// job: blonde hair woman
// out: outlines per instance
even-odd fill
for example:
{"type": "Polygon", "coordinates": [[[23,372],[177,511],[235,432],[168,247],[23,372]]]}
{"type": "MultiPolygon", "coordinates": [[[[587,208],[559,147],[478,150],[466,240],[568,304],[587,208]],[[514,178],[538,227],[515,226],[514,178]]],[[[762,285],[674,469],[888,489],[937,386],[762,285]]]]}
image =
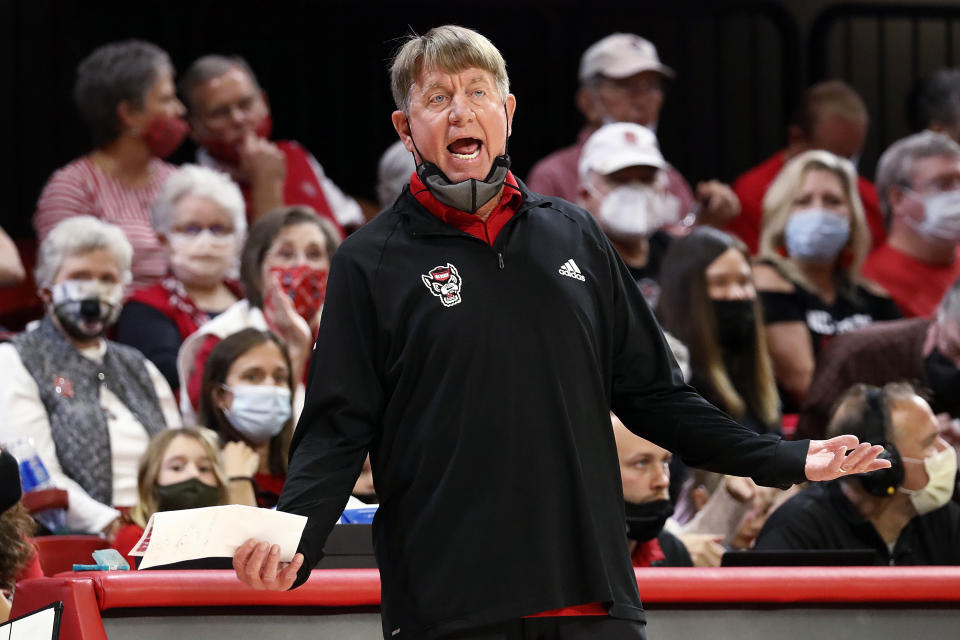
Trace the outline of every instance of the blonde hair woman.
{"type": "Polygon", "coordinates": [[[835,335],[863,327],[874,321],[898,318],[900,314],[893,302],[876,286],[863,280],[858,273],[870,246],[870,237],[857,187],[855,170],[850,162],[825,151],[816,150],[803,153],[788,162],[766,192],[758,263],[753,270],[764,308],[768,343],[776,377],[782,391],[785,412],[794,412],[804,397],[813,375],[816,355],[826,340],[835,335]]]}
{"type": "Polygon", "coordinates": [[[133,559],[127,555],[142,535],[149,519],[155,512],[204,507],[233,503],[255,504],[251,494],[248,500],[237,500],[237,491],[231,491],[232,481],[245,479],[247,484],[259,460],[257,454],[241,443],[232,443],[230,449],[225,451],[222,465],[215,434],[205,430],[190,428],[164,430],[152,439],[140,463],[138,471],[138,500],[129,513],[129,523],[119,530],[113,541],[113,546],[127,557],[128,562],[134,567],[133,559]],[[235,448],[246,448],[242,452],[235,448]]]}

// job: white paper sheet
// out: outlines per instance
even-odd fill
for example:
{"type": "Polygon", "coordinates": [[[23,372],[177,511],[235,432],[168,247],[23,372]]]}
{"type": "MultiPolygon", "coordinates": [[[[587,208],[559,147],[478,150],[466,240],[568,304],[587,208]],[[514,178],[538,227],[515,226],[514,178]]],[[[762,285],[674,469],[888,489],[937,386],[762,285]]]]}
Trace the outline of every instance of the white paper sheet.
{"type": "Polygon", "coordinates": [[[56,625],[57,613],[54,608],[45,608],[34,613],[0,626],[0,637],[4,640],[55,640],[54,633],[56,625]]]}
{"type": "Polygon", "coordinates": [[[248,539],[253,538],[280,545],[280,562],[290,562],[295,554],[307,519],[303,516],[242,505],[227,505],[174,511],[157,512],[150,519],[143,535],[129,555],[142,556],[140,569],[194,559],[212,557],[232,557],[239,546],[248,539]]]}

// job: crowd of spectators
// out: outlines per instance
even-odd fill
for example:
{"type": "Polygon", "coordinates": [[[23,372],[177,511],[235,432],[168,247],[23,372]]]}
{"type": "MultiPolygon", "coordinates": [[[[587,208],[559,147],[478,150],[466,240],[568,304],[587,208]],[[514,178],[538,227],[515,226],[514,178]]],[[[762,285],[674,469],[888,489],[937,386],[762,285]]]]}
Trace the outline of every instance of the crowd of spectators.
{"type": "MultiPolygon", "coordinates": [[[[872,549],[881,564],[957,563],[958,508],[953,502],[957,459],[949,440],[960,412],[960,178],[960,71],[938,72],[920,97],[926,130],[893,143],[879,160],[876,187],[858,173],[857,160],[870,131],[866,106],[853,89],[840,81],[821,82],[803,93],[783,149],[728,185],[714,179],[692,187],[660,152],[655,130],[674,71],[660,61],[654,44],[634,34],[612,34],[585,50],[575,99],[585,121],[577,141],[534,164],[528,185],[547,198],[566,198],[592,213],[636,281],[698,392],[756,434],[790,432],[792,414],[799,414],[798,437],[847,432],[886,446],[894,465],[881,479],[850,478],[794,493],[758,487],[750,481],[691,470],[667,451],[630,433],[612,415],[625,501],[625,530],[635,565],[716,565],[729,549],[872,549]]],[[[78,65],[74,99],[91,136],[91,152],[54,172],[40,194],[33,220],[40,244],[35,278],[45,315],[0,347],[0,444],[31,439],[55,484],[69,492],[68,529],[109,536],[125,554],[155,511],[233,503],[273,507],[283,486],[291,438],[303,403],[308,364],[322,314],[330,261],[342,239],[365,222],[359,204],[332,183],[314,156],[295,141],[272,140],[270,102],[246,60],[210,54],[193,62],[177,83],[169,56],[155,45],[133,40],[101,46],[78,65]],[[197,145],[196,163],[176,167],[164,161],[188,135],[197,145]]],[[[410,183],[422,189],[413,156],[398,141],[383,153],[376,176],[379,205],[386,208],[410,183]]],[[[0,230],[0,285],[20,281],[25,272],[9,239],[0,230]]],[[[0,536],[28,536],[20,508],[3,503],[0,536]]],[[[10,588],[12,568],[27,561],[20,547],[4,554],[0,587],[10,588]]],[[[368,462],[354,492],[367,503],[377,500],[368,462]]]]}

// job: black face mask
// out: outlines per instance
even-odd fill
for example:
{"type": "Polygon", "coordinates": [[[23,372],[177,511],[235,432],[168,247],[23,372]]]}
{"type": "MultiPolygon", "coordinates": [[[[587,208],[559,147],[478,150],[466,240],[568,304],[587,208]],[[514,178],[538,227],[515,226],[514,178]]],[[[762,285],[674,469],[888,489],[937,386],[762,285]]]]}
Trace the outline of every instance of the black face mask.
{"type": "Polygon", "coordinates": [[[936,347],[924,360],[924,368],[927,376],[928,386],[933,393],[933,408],[936,413],[946,412],[955,417],[960,417],[960,372],[951,360],[945,357],[936,347]]]}
{"type": "Polygon", "coordinates": [[[0,513],[4,512],[18,503],[22,494],[21,483],[19,473],[19,467],[17,459],[5,449],[0,452],[0,513]]]}
{"type": "Polygon", "coordinates": [[[717,330],[718,343],[724,349],[733,351],[748,348],[755,340],[756,330],[753,300],[712,300],[717,330]]]}
{"type": "Polygon", "coordinates": [[[196,478],[192,478],[175,484],[156,487],[155,492],[157,499],[159,511],[168,511],[215,506],[220,503],[219,487],[209,485],[196,478]]]}
{"type": "Polygon", "coordinates": [[[625,508],[627,531],[627,537],[638,542],[645,542],[658,536],[662,530],[666,521],[673,513],[674,509],[672,503],[668,500],[657,500],[640,504],[625,502],[625,508]]]}

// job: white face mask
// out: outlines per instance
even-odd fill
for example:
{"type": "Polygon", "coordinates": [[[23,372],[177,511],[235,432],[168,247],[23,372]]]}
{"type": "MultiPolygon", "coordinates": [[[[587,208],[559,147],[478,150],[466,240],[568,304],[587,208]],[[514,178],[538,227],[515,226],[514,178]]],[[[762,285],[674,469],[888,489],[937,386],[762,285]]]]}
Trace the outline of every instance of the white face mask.
{"type": "Polygon", "coordinates": [[[196,234],[170,233],[169,240],[171,250],[170,263],[175,278],[188,285],[211,285],[221,282],[231,268],[237,257],[238,247],[236,234],[215,235],[206,228],[196,234]]]}
{"type": "Polygon", "coordinates": [[[677,221],[679,214],[679,204],[676,198],[664,190],[660,173],[654,186],[638,182],[631,183],[614,188],[605,195],[600,194],[595,187],[588,187],[596,198],[602,199],[598,219],[604,230],[613,237],[630,240],[649,236],[665,225],[677,221]]]}
{"type": "Polygon", "coordinates": [[[923,196],[924,212],[924,219],[918,223],[909,218],[905,218],[919,233],[930,240],[951,243],[960,242],[960,190],[942,192],[923,196]]]}
{"type": "Polygon", "coordinates": [[[951,499],[953,495],[956,481],[957,465],[957,456],[953,446],[945,445],[943,449],[923,459],[903,457],[904,462],[922,463],[928,475],[929,481],[923,489],[918,490],[900,489],[909,495],[910,500],[919,515],[929,513],[946,505],[951,499]]]}
{"type": "Polygon", "coordinates": [[[233,400],[230,408],[223,409],[224,414],[232,426],[253,445],[262,445],[280,432],[291,416],[291,393],[289,388],[270,385],[238,385],[231,387],[224,385],[224,388],[232,392],[233,400]]]}

